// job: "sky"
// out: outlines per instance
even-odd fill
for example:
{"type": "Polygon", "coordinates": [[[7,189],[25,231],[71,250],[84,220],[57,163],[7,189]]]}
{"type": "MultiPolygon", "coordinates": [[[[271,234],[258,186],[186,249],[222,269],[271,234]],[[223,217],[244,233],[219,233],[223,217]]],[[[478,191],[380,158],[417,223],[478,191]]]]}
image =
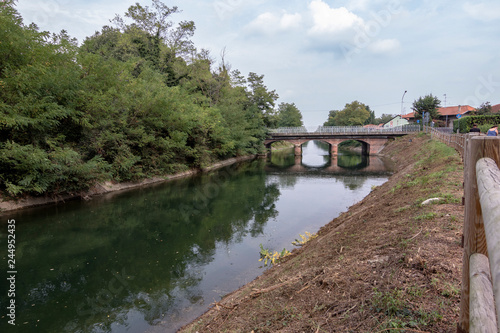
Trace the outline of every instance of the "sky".
{"type": "MultiPolygon", "coordinates": [[[[486,101],[494,105],[500,103],[500,3],[496,0],[475,1],[429,0],[245,0],[163,0],[168,7],[177,6],[182,12],[171,15],[173,21],[191,20],[195,22],[196,30],[193,41],[198,49],[207,49],[215,60],[219,62],[224,51],[224,61],[247,77],[251,71],[263,76],[268,90],[275,90],[280,97],[277,103],[294,103],[301,111],[305,125],[313,127],[325,123],[329,110],[342,110],[347,104],[356,100],[369,106],[378,117],[384,114],[405,114],[411,112],[412,103],[419,98],[431,94],[440,99],[442,106],[467,105],[477,107],[486,101]]],[[[99,30],[118,14],[122,16],[130,6],[138,2],[143,6],[153,7],[150,0],[19,0],[16,7],[27,25],[33,22],[42,30],[57,33],[63,29],[81,42],[99,30]]]]}

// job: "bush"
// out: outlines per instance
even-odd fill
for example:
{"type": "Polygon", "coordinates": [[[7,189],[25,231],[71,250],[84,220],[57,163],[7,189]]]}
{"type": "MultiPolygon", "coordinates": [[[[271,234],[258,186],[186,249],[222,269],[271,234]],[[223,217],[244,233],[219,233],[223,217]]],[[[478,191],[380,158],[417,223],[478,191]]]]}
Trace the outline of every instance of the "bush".
{"type": "Polygon", "coordinates": [[[454,121],[453,131],[456,133],[458,128],[460,133],[468,133],[472,127],[473,123],[477,123],[482,132],[487,131],[491,126],[500,124],[500,115],[483,115],[481,116],[467,116],[454,121]]]}
{"type": "Polygon", "coordinates": [[[6,142],[0,148],[0,178],[7,193],[13,196],[27,193],[37,195],[47,192],[56,193],[72,192],[87,189],[93,185],[95,181],[104,179],[108,177],[107,171],[110,166],[99,157],[95,157],[85,163],[78,152],[68,148],[56,148],[48,152],[32,145],[21,145],[14,142],[6,142]]]}

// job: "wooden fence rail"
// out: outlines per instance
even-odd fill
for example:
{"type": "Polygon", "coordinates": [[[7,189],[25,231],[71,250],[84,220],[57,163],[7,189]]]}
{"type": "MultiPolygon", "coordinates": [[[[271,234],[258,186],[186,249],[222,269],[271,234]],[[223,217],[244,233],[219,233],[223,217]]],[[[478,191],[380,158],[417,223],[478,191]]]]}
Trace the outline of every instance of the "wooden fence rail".
{"type": "Polygon", "coordinates": [[[463,154],[464,166],[464,228],[463,233],[464,245],[461,303],[460,308],[460,319],[457,332],[500,332],[498,325],[500,312],[494,309],[500,310],[500,191],[500,172],[497,166],[500,161],[500,140],[496,137],[488,137],[483,135],[465,134],[464,139],[464,150],[463,154]]]}
{"type": "Polygon", "coordinates": [[[463,243],[464,247],[460,315],[457,332],[478,332],[487,333],[500,332],[500,277],[500,171],[498,167],[500,163],[500,137],[488,137],[483,134],[464,134],[444,133],[434,128],[424,127],[424,131],[431,134],[432,138],[441,141],[457,150],[462,156],[464,163],[464,218],[463,243]]]}

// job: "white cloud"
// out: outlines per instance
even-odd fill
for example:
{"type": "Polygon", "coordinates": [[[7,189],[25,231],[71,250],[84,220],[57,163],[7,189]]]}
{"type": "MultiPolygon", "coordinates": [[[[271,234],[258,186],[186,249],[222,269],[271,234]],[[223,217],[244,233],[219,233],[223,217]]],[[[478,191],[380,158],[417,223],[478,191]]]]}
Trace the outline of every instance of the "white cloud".
{"type": "Polygon", "coordinates": [[[464,11],[470,16],[475,19],[483,21],[491,21],[500,19],[500,4],[496,2],[483,3],[474,3],[466,2],[463,6],[464,11]]]}
{"type": "Polygon", "coordinates": [[[361,10],[363,11],[368,9],[369,7],[370,1],[368,0],[352,0],[350,1],[349,1],[348,5],[347,5],[350,10],[361,10]]]}
{"type": "Polygon", "coordinates": [[[299,13],[293,14],[289,14],[285,13],[281,15],[279,15],[269,12],[261,14],[258,17],[248,24],[247,28],[248,30],[267,34],[271,34],[280,31],[284,31],[292,29],[299,27],[302,19],[302,17],[299,13]]]}
{"type": "Polygon", "coordinates": [[[275,30],[279,23],[279,19],[275,14],[268,12],[261,14],[247,26],[252,30],[256,30],[264,32],[264,31],[275,30]]]}
{"type": "Polygon", "coordinates": [[[287,29],[296,28],[300,26],[302,20],[302,16],[300,14],[296,13],[297,14],[285,14],[281,17],[280,24],[280,28],[285,30],[287,29]]]}
{"type": "Polygon", "coordinates": [[[381,40],[377,40],[370,44],[368,48],[371,52],[378,54],[386,54],[388,53],[397,51],[400,47],[400,42],[396,39],[385,39],[381,40]]]}
{"type": "Polygon", "coordinates": [[[342,33],[357,26],[363,25],[363,19],[348,10],[344,7],[336,8],[332,8],[326,3],[321,0],[314,0],[309,5],[313,20],[313,26],[309,29],[310,34],[314,35],[333,34],[342,33]]]}

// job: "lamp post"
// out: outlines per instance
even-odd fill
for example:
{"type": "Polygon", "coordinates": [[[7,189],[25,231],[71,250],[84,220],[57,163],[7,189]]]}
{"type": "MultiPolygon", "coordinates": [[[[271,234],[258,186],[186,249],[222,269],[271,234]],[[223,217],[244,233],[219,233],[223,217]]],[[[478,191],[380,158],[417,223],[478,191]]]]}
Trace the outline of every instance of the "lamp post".
{"type": "Polygon", "coordinates": [[[407,92],[406,90],[405,90],[402,97],[401,104],[401,118],[403,115],[403,101],[404,97],[407,92]]]}

